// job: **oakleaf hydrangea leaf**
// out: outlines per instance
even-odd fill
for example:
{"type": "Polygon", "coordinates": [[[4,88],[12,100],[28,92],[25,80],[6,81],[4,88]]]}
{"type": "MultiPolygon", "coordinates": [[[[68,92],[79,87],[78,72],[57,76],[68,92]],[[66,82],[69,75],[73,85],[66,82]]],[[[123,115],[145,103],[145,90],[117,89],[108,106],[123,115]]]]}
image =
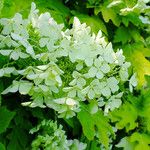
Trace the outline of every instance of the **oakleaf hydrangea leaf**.
{"type": "Polygon", "coordinates": [[[87,107],[83,107],[85,108],[81,110],[78,114],[78,118],[81,123],[83,130],[84,135],[90,140],[93,140],[95,135],[95,133],[103,145],[107,148],[108,148],[109,143],[109,139],[108,135],[113,134],[113,132],[111,126],[109,124],[107,119],[103,115],[101,111],[97,111],[96,113],[92,114],[90,114],[90,111],[89,113],[87,107]],[[96,125],[97,129],[96,131],[95,127],[96,125]]]}
{"type": "Polygon", "coordinates": [[[126,150],[130,150],[135,149],[140,150],[141,148],[147,150],[149,149],[150,140],[150,136],[147,134],[136,132],[135,132],[129,137],[125,137],[122,139],[121,140],[116,146],[119,147],[121,147],[125,149],[126,150]]]}
{"type": "Polygon", "coordinates": [[[126,52],[126,55],[129,59],[132,65],[135,72],[137,73],[138,87],[140,87],[146,84],[145,77],[143,76],[148,75],[150,74],[150,63],[145,57],[146,53],[145,55],[145,48],[137,43],[137,44],[130,45],[125,48],[126,52]],[[140,50],[143,49],[142,51],[140,50]],[[129,56],[131,57],[128,57],[129,56]]]}
{"type": "Polygon", "coordinates": [[[126,129],[127,132],[136,128],[137,126],[137,122],[136,122],[138,115],[138,113],[135,107],[130,104],[131,103],[126,102],[126,103],[122,105],[119,109],[115,109],[111,114],[111,120],[114,122],[116,122],[116,127],[119,129],[127,128],[126,129]],[[127,116],[129,117],[126,117],[127,116]]]}
{"type": "Polygon", "coordinates": [[[15,113],[10,111],[4,107],[0,107],[0,119],[1,117],[0,126],[0,133],[6,132],[5,131],[9,125],[10,122],[13,118],[15,114],[15,113]]]}

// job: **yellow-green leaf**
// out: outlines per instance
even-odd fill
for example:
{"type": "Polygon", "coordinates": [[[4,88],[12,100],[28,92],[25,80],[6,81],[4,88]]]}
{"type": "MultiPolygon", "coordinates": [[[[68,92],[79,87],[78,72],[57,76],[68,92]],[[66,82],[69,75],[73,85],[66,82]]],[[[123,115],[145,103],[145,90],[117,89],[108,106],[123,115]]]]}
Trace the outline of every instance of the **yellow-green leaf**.
{"type": "Polygon", "coordinates": [[[117,14],[115,9],[111,8],[109,8],[107,7],[109,3],[106,2],[106,4],[105,2],[101,8],[102,15],[104,20],[106,21],[104,22],[109,22],[109,20],[113,20],[111,21],[115,24],[113,25],[119,26],[121,21],[118,14],[117,14]]]}
{"type": "Polygon", "coordinates": [[[150,61],[145,58],[148,56],[150,56],[150,50],[146,48],[145,49],[143,45],[137,43],[137,44],[128,45],[124,50],[124,53],[126,57],[131,63],[133,67],[133,71],[137,73],[138,83],[138,87],[140,87],[146,84],[145,75],[150,75],[150,61]]]}

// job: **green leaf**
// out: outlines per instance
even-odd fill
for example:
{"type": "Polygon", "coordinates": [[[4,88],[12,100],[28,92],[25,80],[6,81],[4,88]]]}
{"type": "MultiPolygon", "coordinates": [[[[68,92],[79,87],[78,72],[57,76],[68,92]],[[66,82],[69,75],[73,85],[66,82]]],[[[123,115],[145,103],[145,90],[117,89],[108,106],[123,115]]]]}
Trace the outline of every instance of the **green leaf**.
{"type": "Polygon", "coordinates": [[[1,105],[1,101],[2,99],[1,94],[4,89],[4,87],[2,79],[0,79],[0,107],[1,105]]]}
{"type": "Polygon", "coordinates": [[[40,10],[40,11],[44,12],[42,11],[46,12],[44,11],[50,12],[51,16],[59,23],[63,23],[67,21],[66,18],[68,18],[70,16],[70,12],[69,8],[64,5],[62,1],[58,0],[51,0],[47,2],[47,0],[42,0],[38,1],[40,0],[35,0],[35,1],[37,5],[40,10]]]}
{"type": "Polygon", "coordinates": [[[138,81],[139,86],[145,84],[145,80],[144,75],[150,75],[150,62],[146,59],[142,53],[142,50],[141,52],[139,51],[135,52],[134,52],[132,56],[131,55],[132,60],[131,62],[134,68],[137,73],[138,81]]]}
{"type": "Polygon", "coordinates": [[[139,150],[143,149],[144,150],[149,150],[150,148],[149,143],[150,145],[150,135],[143,133],[135,132],[129,137],[125,137],[122,139],[121,140],[116,146],[117,147],[121,148],[120,147],[124,148],[124,150],[139,150]]]}
{"type": "Polygon", "coordinates": [[[119,26],[121,21],[120,18],[115,9],[111,8],[108,8],[108,1],[105,1],[103,5],[100,9],[100,10],[102,13],[103,18],[106,23],[110,21],[108,20],[113,20],[111,21],[115,24],[113,25],[119,26]]]}
{"type": "Polygon", "coordinates": [[[91,142],[91,148],[90,146],[91,150],[101,150],[98,142],[94,140],[94,141],[91,142]]]}
{"type": "Polygon", "coordinates": [[[13,131],[9,134],[9,142],[7,148],[7,150],[21,150],[26,149],[27,144],[28,140],[29,137],[27,137],[26,130],[23,129],[17,126],[14,128],[13,127],[13,131]]]}
{"type": "Polygon", "coordinates": [[[0,145],[0,150],[6,150],[5,147],[1,142],[0,145]]]}
{"type": "Polygon", "coordinates": [[[78,118],[81,123],[84,135],[90,140],[93,140],[95,136],[96,132],[98,135],[98,137],[101,143],[107,148],[108,148],[109,142],[109,136],[110,132],[112,135],[113,133],[112,129],[108,122],[108,120],[103,114],[100,110],[93,114],[92,115],[89,111],[89,108],[83,105],[83,106],[82,110],[78,113],[78,118]],[[97,131],[96,129],[97,127],[97,131]]]}
{"type": "Polygon", "coordinates": [[[0,107],[0,119],[1,117],[0,122],[0,133],[1,133],[5,132],[8,127],[10,122],[13,118],[15,114],[15,113],[10,111],[6,108],[4,107],[0,107]]]}
{"type": "MultiPolygon", "coordinates": [[[[61,13],[61,15],[67,16],[70,12],[69,8],[64,5],[60,0],[50,0],[47,4],[47,1],[41,1],[41,5],[43,2],[44,5],[49,7],[51,9],[61,13]]],[[[39,5],[40,7],[40,2],[39,5]]]]}
{"type": "Polygon", "coordinates": [[[138,14],[132,13],[128,14],[126,16],[122,16],[122,20],[123,24],[127,27],[129,26],[129,23],[131,23],[135,25],[136,26],[138,26],[142,24],[138,14]]]}
{"type": "Polygon", "coordinates": [[[138,73],[137,74],[138,83],[138,87],[140,87],[146,84],[145,75],[150,75],[150,62],[145,58],[150,55],[150,50],[146,51],[148,50],[141,44],[137,43],[136,44],[128,45],[124,48],[124,53],[127,59],[131,62],[134,72],[138,73]]]}
{"type": "Polygon", "coordinates": [[[143,134],[136,132],[132,134],[130,138],[130,140],[132,143],[136,143],[134,149],[139,150],[143,149],[144,150],[149,150],[150,148],[150,135],[142,133],[143,134]]]}
{"type": "Polygon", "coordinates": [[[25,16],[27,16],[27,14],[29,11],[30,5],[32,1],[30,0],[26,1],[22,1],[20,4],[20,0],[12,0],[14,1],[8,0],[4,0],[3,7],[1,11],[0,17],[11,17],[17,12],[23,12],[21,13],[25,16]]]}
{"type": "Polygon", "coordinates": [[[121,26],[122,27],[119,27],[116,31],[114,38],[114,42],[117,43],[118,42],[122,42],[122,44],[124,44],[131,40],[131,38],[132,38],[130,34],[129,29],[121,26]]]}
{"type": "Polygon", "coordinates": [[[138,114],[137,109],[131,104],[127,102],[126,103],[122,105],[119,109],[115,109],[114,111],[110,113],[110,117],[112,122],[116,122],[116,126],[118,129],[122,129],[125,128],[127,132],[136,128],[138,124],[137,125],[137,120],[138,114]]]}
{"type": "Polygon", "coordinates": [[[144,130],[145,130],[149,132],[150,130],[150,114],[149,116],[150,110],[150,106],[149,108],[150,104],[150,92],[149,90],[145,90],[141,93],[143,94],[138,98],[138,100],[131,102],[134,103],[135,106],[138,112],[140,117],[144,119],[143,120],[142,124],[144,128],[144,130]]]}
{"type": "Polygon", "coordinates": [[[129,29],[129,34],[131,35],[135,42],[140,42],[144,44],[145,44],[145,39],[141,36],[140,32],[141,31],[136,28],[132,28],[130,29],[129,27],[128,31],[129,29]]]}
{"type": "Polygon", "coordinates": [[[145,79],[147,83],[147,85],[150,89],[150,76],[149,75],[145,75],[145,79]]]}
{"type": "Polygon", "coordinates": [[[1,0],[0,3],[0,14],[1,16],[1,11],[4,5],[4,0],[1,0]]]}

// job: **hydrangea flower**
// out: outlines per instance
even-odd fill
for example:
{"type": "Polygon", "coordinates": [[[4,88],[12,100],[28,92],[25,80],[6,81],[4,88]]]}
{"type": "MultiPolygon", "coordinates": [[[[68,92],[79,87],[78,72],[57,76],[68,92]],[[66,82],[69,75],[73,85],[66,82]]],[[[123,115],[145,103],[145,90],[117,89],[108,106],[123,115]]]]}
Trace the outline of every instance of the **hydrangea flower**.
{"type": "Polygon", "coordinates": [[[64,24],[58,24],[51,16],[48,12],[39,15],[39,11],[36,9],[36,5],[32,3],[30,14],[26,20],[22,18],[21,14],[16,14],[12,19],[0,18],[0,24],[3,28],[0,34],[0,40],[3,40],[0,44],[0,55],[5,56],[13,62],[18,61],[26,65],[22,68],[16,69],[11,67],[5,67],[0,69],[0,77],[13,75],[17,76],[16,80],[2,93],[5,94],[9,92],[13,93],[19,91],[21,94],[30,96],[31,101],[25,102],[21,105],[33,107],[43,107],[41,108],[50,107],[59,113],[59,117],[68,118],[75,116],[76,112],[80,111],[80,103],[96,100],[99,107],[104,107],[106,113],[113,110],[114,108],[118,108],[121,104],[121,92],[120,85],[124,87],[124,83],[128,81],[131,93],[137,84],[136,79],[134,74],[129,80],[128,68],[130,67],[130,63],[126,61],[122,50],[114,51],[112,44],[107,42],[100,31],[96,34],[92,33],[91,28],[84,23],[82,24],[76,16],[74,19],[72,29],[64,29],[64,24]],[[69,61],[65,67],[61,65],[66,57],[69,61]],[[30,66],[27,59],[32,61],[30,66]],[[67,76],[69,76],[69,81],[67,80],[67,76]],[[74,69],[71,68],[75,65],[74,69]]]}

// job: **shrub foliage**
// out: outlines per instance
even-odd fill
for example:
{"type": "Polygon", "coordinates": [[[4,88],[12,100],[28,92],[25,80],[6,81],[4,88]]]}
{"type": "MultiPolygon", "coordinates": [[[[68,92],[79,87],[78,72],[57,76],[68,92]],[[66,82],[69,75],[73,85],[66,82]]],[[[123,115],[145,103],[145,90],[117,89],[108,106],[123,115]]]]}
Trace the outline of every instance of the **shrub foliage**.
{"type": "Polygon", "coordinates": [[[21,4],[16,0],[12,1],[6,0],[2,0],[0,4],[0,75],[0,149],[5,150],[26,150],[30,149],[35,150],[58,150],[62,149],[67,150],[111,150],[115,149],[146,150],[150,150],[150,119],[149,115],[150,111],[150,81],[149,77],[150,71],[150,61],[149,63],[150,49],[149,35],[150,29],[150,11],[149,0],[137,0],[133,1],[119,0],[108,0],[104,1],[98,0],[68,0],[64,1],[58,0],[45,0],[25,1],[21,4]]]}

